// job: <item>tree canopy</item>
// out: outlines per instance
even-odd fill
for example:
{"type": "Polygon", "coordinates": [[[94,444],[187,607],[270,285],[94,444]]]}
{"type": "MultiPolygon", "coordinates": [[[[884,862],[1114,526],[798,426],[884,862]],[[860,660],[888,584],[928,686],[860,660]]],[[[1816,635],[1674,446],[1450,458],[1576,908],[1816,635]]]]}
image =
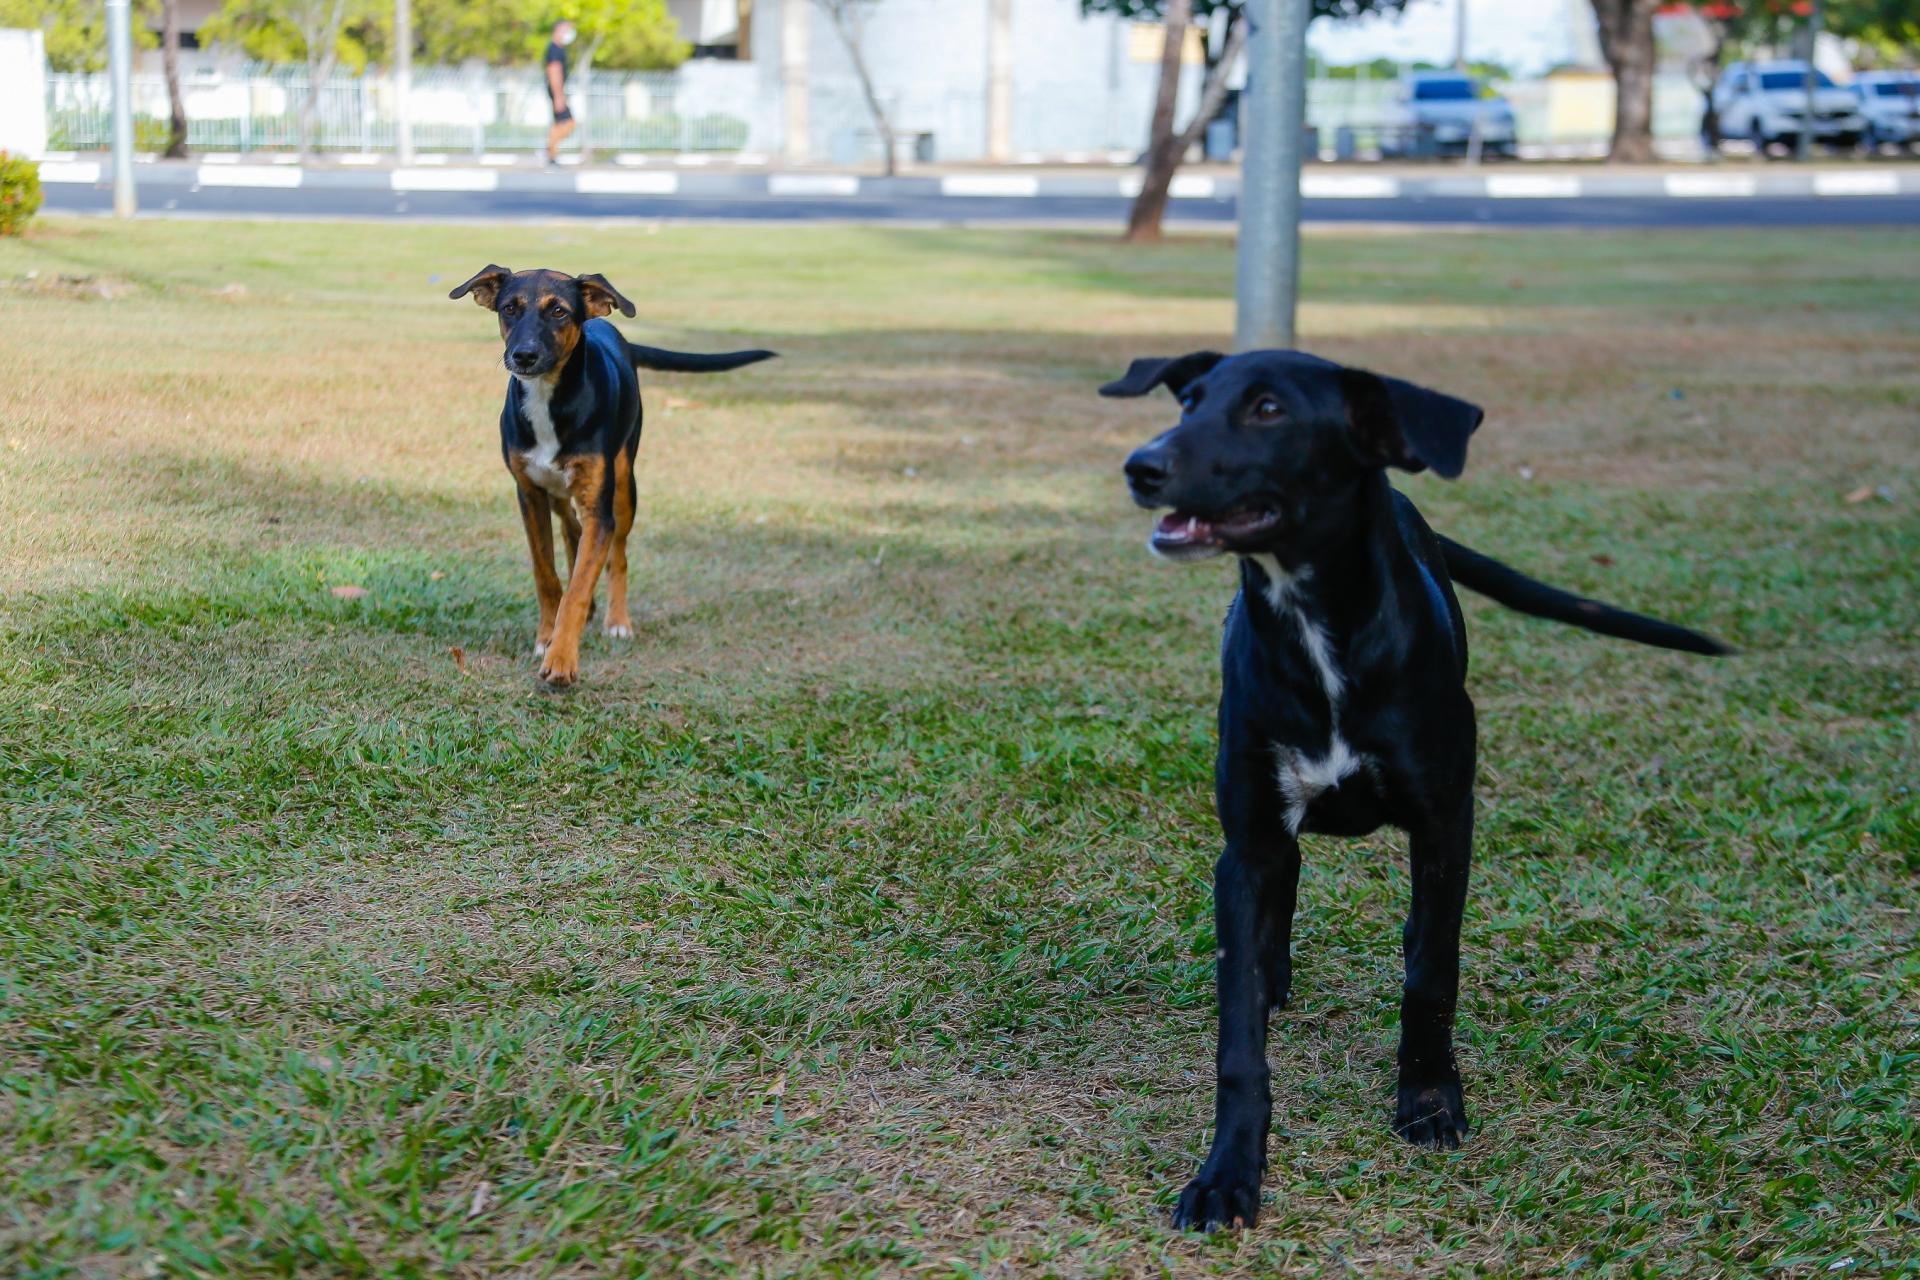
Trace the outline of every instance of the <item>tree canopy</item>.
{"type": "MultiPolygon", "coordinates": [[[[44,33],[46,54],[51,69],[58,72],[81,72],[103,70],[107,63],[105,9],[99,0],[0,0],[0,28],[40,29],[44,33]]],[[[135,48],[151,48],[157,44],[158,0],[134,0],[132,30],[135,48]]]]}
{"type": "Polygon", "coordinates": [[[356,71],[363,68],[382,44],[383,25],[391,21],[391,9],[375,0],[227,0],[198,33],[203,42],[236,48],[257,61],[275,64],[309,63],[317,65],[327,62],[329,52],[342,64],[356,71]],[[326,45],[331,34],[332,50],[326,45]]]}
{"type": "MultiPolygon", "coordinates": [[[[1920,7],[1911,0],[1826,0],[1823,9],[1823,29],[1838,36],[1888,48],[1911,48],[1920,43],[1920,7]]],[[[1692,7],[1722,28],[1734,43],[1778,46],[1790,42],[1804,27],[1811,11],[1807,0],[1692,0],[1692,7]]]]}
{"type": "MultiPolygon", "coordinates": [[[[679,65],[690,53],[664,0],[412,0],[412,22],[416,58],[430,64],[456,64],[477,59],[491,64],[530,65],[538,62],[554,23],[564,18],[574,21],[580,37],[574,54],[580,63],[611,69],[663,69],[679,65]]],[[[392,0],[228,0],[201,31],[204,39],[238,48],[250,57],[268,63],[318,62],[324,50],[309,50],[309,39],[324,39],[328,19],[338,5],[342,8],[333,48],[340,63],[357,71],[368,63],[390,61],[393,13],[392,0]]],[[[89,9],[86,0],[61,0],[79,9],[89,9]]],[[[0,0],[0,5],[22,4],[26,0],[0,0]]]]}
{"type": "Polygon", "coordinates": [[[536,63],[546,44],[553,24],[564,18],[574,22],[579,34],[576,58],[602,68],[631,70],[664,69],[679,65],[691,54],[664,0],[414,0],[414,27],[418,56],[431,63],[452,64],[476,58],[494,64],[536,63]]]}

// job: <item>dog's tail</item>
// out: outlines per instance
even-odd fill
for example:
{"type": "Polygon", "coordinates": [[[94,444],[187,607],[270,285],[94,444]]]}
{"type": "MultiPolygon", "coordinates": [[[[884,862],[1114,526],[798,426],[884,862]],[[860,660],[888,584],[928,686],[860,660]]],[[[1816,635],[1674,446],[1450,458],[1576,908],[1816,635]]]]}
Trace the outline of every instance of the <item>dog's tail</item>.
{"type": "Polygon", "coordinates": [[[629,354],[635,367],[658,371],[698,373],[722,372],[776,357],[776,352],[760,349],[710,354],[685,353],[650,347],[628,342],[629,354]]]}
{"type": "Polygon", "coordinates": [[[1574,625],[1594,632],[1657,647],[1707,655],[1723,655],[1735,652],[1721,641],[1674,624],[1587,599],[1537,581],[1493,559],[1440,535],[1447,570],[1454,581],[1507,607],[1524,614],[1574,625]]]}

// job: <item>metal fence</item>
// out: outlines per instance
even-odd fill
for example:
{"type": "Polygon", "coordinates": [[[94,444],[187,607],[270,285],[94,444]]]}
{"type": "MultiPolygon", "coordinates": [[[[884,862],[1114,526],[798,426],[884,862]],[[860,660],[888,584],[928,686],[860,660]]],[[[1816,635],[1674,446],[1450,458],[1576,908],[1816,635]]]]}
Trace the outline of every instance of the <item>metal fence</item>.
{"type": "MultiPolygon", "coordinates": [[[[568,86],[569,103],[579,125],[566,148],[609,151],[734,152],[746,146],[750,123],[733,115],[680,105],[681,83],[677,73],[589,73],[568,86]]],[[[409,101],[414,144],[419,150],[480,153],[536,150],[543,147],[552,115],[539,73],[433,68],[415,71],[409,101]]],[[[309,105],[309,78],[299,69],[257,68],[238,74],[213,73],[188,77],[183,84],[190,148],[206,151],[288,150],[299,146],[301,117],[309,105]]],[[[371,72],[359,76],[339,74],[321,82],[311,100],[309,148],[319,152],[377,152],[394,148],[396,93],[392,77],[371,72]]],[[[49,146],[70,150],[98,149],[111,143],[111,90],[105,74],[48,76],[49,146]]],[[[138,149],[157,150],[164,146],[170,115],[164,77],[140,74],[132,79],[138,149]]]]}

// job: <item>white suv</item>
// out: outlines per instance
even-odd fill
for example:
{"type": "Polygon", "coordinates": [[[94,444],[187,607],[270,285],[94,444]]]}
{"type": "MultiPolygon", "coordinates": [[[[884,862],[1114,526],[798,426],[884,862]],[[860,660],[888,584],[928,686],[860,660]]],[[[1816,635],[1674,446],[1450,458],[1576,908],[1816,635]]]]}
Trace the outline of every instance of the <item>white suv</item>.
{"type": "Polygon", "coordinates": [[[1865,120],[1865,140],[1871,148],[1890,143],[1913,148],[1920,144],[1920,74],[1913,71],[1882,71],[1858,73],[1849,87],[1856,97],[1860,112],[1865,120]]]}
{"type": "MultiPolygon", "coordinates": [[[[1809,104],[1805,84],[1808,68],[1806,62],[1789,60],[1755,64],[1735,63],[1725,69],[1711,94],[1723,138],[1749,138],[1763,156],[1774,143],[1796,142],[1807,121],[1809,104]]],[[[1811,137],[1816,143],[1847,148],[1859,144],[1867,126],[1852,92],[1836,87],[1828,77],[1816,71],[1812,104],[1811,137]]]]}

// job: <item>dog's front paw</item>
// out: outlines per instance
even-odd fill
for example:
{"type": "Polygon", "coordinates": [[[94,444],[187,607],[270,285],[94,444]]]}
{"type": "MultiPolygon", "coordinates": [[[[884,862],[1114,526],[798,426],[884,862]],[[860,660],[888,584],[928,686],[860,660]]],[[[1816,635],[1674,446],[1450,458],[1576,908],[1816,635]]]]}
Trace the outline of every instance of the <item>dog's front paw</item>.
{"type": "Polygon", "coordinates": [[[1209,1232],[1223,1226],[1250,1228],[1256,1223],[1260,1204],[1260,1175],[1258,1170],[1220,1170],[1205,1167],[1183,1190],[1173,1213],[1173,1223],[1178,1229],[1209,1232]]]}
{"type": "Polygon", "coordinates": [[[563,652],[558,649],[549,649],[540,670],[540,679],[552,688],[559,689],[569,687],[576,683],[579,677],[579,664],[577,652],[563,652]]]}
{"type": "Polygon", "coordinates": [[[1421,1081],[1402,1081],[1398,1089],[1394,1129],[1399,1136],[1416,1145],[1436,1149],[1457,1149],[1469,1134],[1469,1124],[1464,1104],[1463,1089],[1456,1074],[1444,1079],[1421,1081]]]}
{"type": "Polygon", "coordinates": [[[610,620],[605,624],[604,631],[607,636],[614,639],[631,639],[634,635],[634,629],[630,622],[617,622],[610,620]]]}

